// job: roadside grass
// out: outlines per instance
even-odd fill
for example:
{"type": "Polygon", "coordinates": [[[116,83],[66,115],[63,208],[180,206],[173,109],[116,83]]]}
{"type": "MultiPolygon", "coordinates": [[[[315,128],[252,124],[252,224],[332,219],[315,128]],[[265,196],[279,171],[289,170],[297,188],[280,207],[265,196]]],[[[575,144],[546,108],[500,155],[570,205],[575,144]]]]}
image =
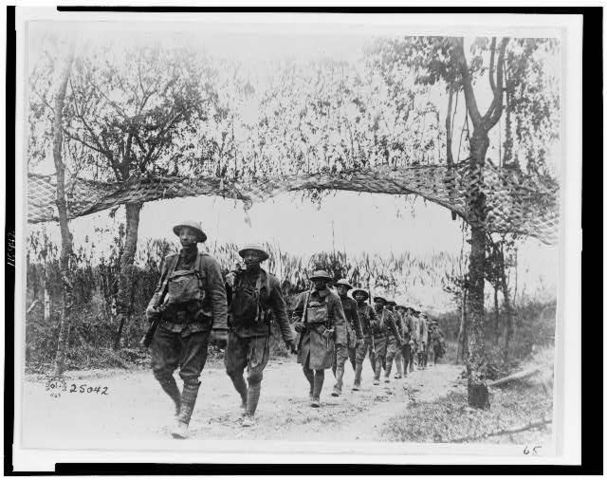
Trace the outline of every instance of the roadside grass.
{"type": "Polygon", "coordinates": [[[439,399],[429,402],[417,402],[412,395],[404,413],[388,421],[381,432],[384,440],[423,443],[451,443],[458,440],[464,443],[531,444],[542,445],[551,434],[551,423],[516,433],[501,433],[497,435],[489,435],[526,426],[535,421],[552,418],[552,390],[540,382],[529,381],[514,383],[503,389],[493,387],[490,398],[491,405],[488,410],[476,410],[468,407],[466,388],[463,383],[439,399]]]}

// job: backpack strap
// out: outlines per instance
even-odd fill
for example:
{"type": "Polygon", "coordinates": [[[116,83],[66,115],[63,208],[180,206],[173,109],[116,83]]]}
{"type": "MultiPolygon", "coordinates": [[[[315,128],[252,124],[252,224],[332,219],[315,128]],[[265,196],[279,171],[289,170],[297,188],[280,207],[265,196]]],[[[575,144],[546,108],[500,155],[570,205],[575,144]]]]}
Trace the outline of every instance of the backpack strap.
{"type": "Polygon", "coordinates": [[[302,317],[302,321],[305,323],[307,323],[307,312],[309,300],[311,293],[311,292],[309,289],[306,293],[304,304],[302,317]]]}
{"type": "Polygon", "coordinates": [[[203,256],[207,256],[207,254],[205,253],[199,252],[197,255],[195,262],[194,269],[196,276],[198,280],[198,285],[200,290],[203,295],[203,299],[204,297],[204,287],[202,279],[200,272],[202,269],[202,260],[203,256]]]}
{"type": "Polygon", "coordinates": [[[263,319],[262,316],[265,312],[261,304],[261,289],[263,286],[263,281],[262,279],[263,271],[261,271],[258,276],[255,283],[255,293],[257,301],[257,317],[261,320],[265,321],[265,315],[263,319]]]}

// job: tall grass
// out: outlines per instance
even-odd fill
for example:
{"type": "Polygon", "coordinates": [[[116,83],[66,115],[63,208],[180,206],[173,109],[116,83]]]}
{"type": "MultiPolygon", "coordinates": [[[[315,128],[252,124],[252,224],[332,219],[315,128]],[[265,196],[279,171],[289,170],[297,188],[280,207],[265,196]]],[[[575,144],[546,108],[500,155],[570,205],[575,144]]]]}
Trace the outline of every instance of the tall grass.
{"type": "MultiPolygon", "coordinates": [[[[108,367],[122,366],[146,358],[137,345],[147,326],[144,311],[159,279],[162,260],[167,254],[177,251],[178,244],[161,239],[147,240],[138,250],[131,299],[131,317],[123,331],[121,348],[117,352],[112,349],[118,327],[116,307],[120,258],[124,244],[124,230],[120,227],[114,235],[108,252],[98,255],[93,242],[78,248],[71,263],[71,273],[74,283],[72,313],[67,362],[67,368],[108,367]]],[[[296,255],[283,251],[278,245],[266,244],[270,257],[263,267],[276,275],[280,281],[290,310],[294,304],[297,295],[309,286],[308,275],[315,269],[325,269],[334,279],[347,278],[354,285],[371,289],[399,300],[404,298],[415,303],[423,291],[434,288],[440,293],[445,273],[453,270],[453,265],[460,260],[442,252],[422,259],[408,254],[381,256],[364,254],[355,257],[344,252],[320,252],[308,256],[296,255]]],[[[30,235],[27,246],[27,307],[33,306],[26,315],[26,362],[29,369],[43,369],[52,362],[55,353],[62,297],[59,275],[59,249],[43,231],[30,235]],[[50,296],[50,318],[44,319],[44,291],[50,296]]],[[[554,332],[548,322],[539,329],[534,320],[536,313],[531,306],[526,310],[522,310],[518,318],[517,348],[528,351],[537,335],[547,336],[554,332]]],[[[210,243],[204,247],[218,260],[226,274],[239,261],[238,246],[232,243],[210,243]]],[[[444,313],[438,318],[448,339],[457,339],[458,313],[444,313]]],[[[276,328],[271,352],[276,355],[287,355],[276,328]]]]}

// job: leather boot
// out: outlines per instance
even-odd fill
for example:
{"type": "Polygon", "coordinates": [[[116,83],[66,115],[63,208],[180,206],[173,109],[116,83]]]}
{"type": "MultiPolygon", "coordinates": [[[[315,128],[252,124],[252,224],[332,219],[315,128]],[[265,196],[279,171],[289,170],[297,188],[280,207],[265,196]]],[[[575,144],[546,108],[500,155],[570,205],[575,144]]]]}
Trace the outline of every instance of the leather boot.
{"type": "Polygon", "coordinates": [[[173,401],[175,405],[175,415],[179,414],[181,403],[181,395],[178,387],[174,377],[172,375],[159,381],[162,388],[169,396],[173,401]]]}
{"type": "Polygon", "coordinates": [[[241,398],[241,406],[240,408],[243,415],[246,413],[247,403],[247,385],[242,374],[238,375],[230,375],[230,377],[234,386],[241,398]]]}
{"type": "Polygon", "coordinates": [[[336,375],[336,383],[333,389],[332,396],[337,397],[341,394],[343,383],[344,368],[339,366],[338,365],[336,372],[335,377],[336,375]]]}
{"type": "Polygon", "coordinates": [[[396,358],[395,359],[395,360],[397,372],[395,376],[396,379],[398,379],[402,378],[402,365],[403,367],[402,357],[400,356],[396,358]]]}
{"type": "Polygon", "coordinates": [[[313,398],[314,380],[314,374],[313,370],[304,367],[303,370],[305,376],[308,381],[310,386],[309,391],[309,399],[311,402],[313,398]]]}
{"type": "Polygon", "coordinates": [[[389,383],[390,380],[389,379],[392,367],[393,359],[389,359],[391,360],[386,360],[385,365],[385,370],[384,375],[385,379],[385,383],[389,383]]]}
{"type": "Polygon", "coordinates": [[[176,425],[171,434],[174,438],[180,438],[182,439],[187,437],[187,431],[190,421],[196,400],[200,384],[194,385],[185,383],[181,397],[181,407],[177,419],[176,425]]]}
{"type": "Polygon", "coordinates": [[[362,363],[358,363],[360,364],[356,364],[355,371],[355,377],[354,381],[353,390],[356,391],[360,390],[362,371],[363,366],[362,363]]]}
{"type": "Polygon", "coordinates": [[[314,377],[313,392],[311,406],[316,408],[320,407],[320,395],[324,381],[324,371],[320,370],[315,373],[314,377]]]}
{"type": "Polygon", "coordinates": [[[248,389],[247,400],[247,415],[252,416],[254,415],[259,401],[261,388],[261,384],[256,384],[254,385],[250,385],[248,389]]]}
{"type": "Polygon", "coordinates": [[[380,385],[381,367],[382,363],[381,363],[380,359],[375,358],[374,371],[374,385],[380,385]]]}
{"type": "Polygon", "coordinates": [[[242,425],[242,426],[246,427],[253,426],[254,424],[253,418],[257,407],[260,395],[261,385],[257,384],[255,385],[249,385],[248,389],[246,405],[246,410],[242,425]]]}

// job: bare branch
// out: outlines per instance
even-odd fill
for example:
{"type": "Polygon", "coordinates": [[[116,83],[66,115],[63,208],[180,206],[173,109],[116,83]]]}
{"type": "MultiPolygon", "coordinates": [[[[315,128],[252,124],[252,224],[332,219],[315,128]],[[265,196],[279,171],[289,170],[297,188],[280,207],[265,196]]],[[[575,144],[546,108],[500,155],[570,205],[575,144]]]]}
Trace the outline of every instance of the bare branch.
{"type": "Polygon", "coordinates": [[[102,154],[107,157],[107,152],[100,148],[88,142],[82,138],[69,131],[68,129],[64,128],[63,130],[64,134],[70,138],[71,139],[79,142],[88,148],[89,148],[102,154]]]}
{"type": "Polygon", "coordinates": [[[497,64],[497,88],[491,105],[483,120],[488,122],[489,128],[492,128],[499,120],[503,109],[504,75],[504,69],[505,53],[506,47],[509,41],[509,37],[504,37],[501,42],[500,47],[497,64]]]}
{"type": "Polygon", "coordinates": [[[494,76],[494,68],[496,41],[496,37],[492,37],[491,46],[490,66],[489,73],[489,80],[492,91],[495,96],[496,93],[496,86],[494,76]]]}

